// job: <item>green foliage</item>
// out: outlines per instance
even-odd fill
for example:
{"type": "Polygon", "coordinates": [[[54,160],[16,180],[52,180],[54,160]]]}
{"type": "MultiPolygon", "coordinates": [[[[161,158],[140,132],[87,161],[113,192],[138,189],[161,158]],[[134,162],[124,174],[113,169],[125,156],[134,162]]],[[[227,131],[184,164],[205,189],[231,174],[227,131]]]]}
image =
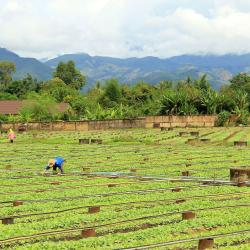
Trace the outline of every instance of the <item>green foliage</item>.
{"type": "Polygon", "coordinates": [[[231,113],[227,111],[223,111],[219,113],[215,124],[217,126],[225,126],[229,119],[231,114],[229,114],[231,113]]]}
{"type": "Polygon", "coordinates": [[[47,95],[43,94],[44,95],[39,95],[35,93],[31,93],[28,97],[28,99],[24,101],[23,107],[22,108],[20,112],[20,117],[26,121],[34,120],[37,121],[48,121],[55,120],[59,118],[59,111],[58,106],[54,99],[47,95]]]}
{"type": "Polygon", "coordinates": [[[69,101],[71,102],[69,102],[72,108],[75,112],[78,118],[79,116],[80,118],[85,114],[86,110],[86,102],[84,97],[82,96],[77,96],[77,98],[74,98],[69,101]]]}
{"type": "Polygon", "coordinates": [[[238,117],[235,123],[237,124],[235,125],[248,125],[249,123],[249,114],[248,110],[239,110],[237,113],[238,117]]]}
{"type": "Polygon", "coordinates": [[[60,62],[56,68],[55,72],[54,72],[53,76],[56,77],[60,78],[65,84],[78,90],[80,90],[86,83],[86,77],[83,75],[81,73],[77,68],[76,70],[75,63],[72,61],[68,61],[67,63],[61,62],[60,62]]]}
{"type": "Polygon", "coordinates": [[[12,80],[12,73],[14,73],[16,69],[14,63],[6,61],[0,61],[0,91],[6,90],[6,89],[11,82],[12,80]]]}
{"type": "Polygon", "coordinates": [[[120,103],[122,94],[121,91],[121,89],[119,83],[117,79],[111,79],[106,81],[104,86],[103,87],[103,94],[100,99],[100,103],[105,107],[109,108],[114,107],[119,103],[120,103]]]}
{"type": "Polygon", "coordinates": [[[23,79],[12,82],[11,75],[15,70],[15,66],[8,62],[0,62],[0,100],[28,99],[27,103],[31,102],[29,97],[31,93],[35,92],[37,96],[39,104],[35,105],[37,109],[43,105],[41,101],[46,96],[51,99],[55,103],[65,102],[70,104],[71,109],[60,117],[57,113],[53,114],[52,110],[48,107],[48,103],[44,103],[46,109],[50,111],[46,114],[45,110],[39,111],[37,116],[31,109],[23,110],[19,117],[21,121],[40,119],[58,119],[58,117],[66,120],[73,119],[107,119],[133,117],[152,115],[186,115],[209,114],[223,114],[223,111],[238,115],[239,119],[237,123],[247,124],[246,118],[250,108],[250,76],[245,73],[241,73],[235,76],[230,80],[230,84],[225,86],[219,91],[213,90],[206,74],[203,75],[196,79],[190,77],[178,82],[174,82],[167,80],[163,80],[154,86],[143,81],[138,81],[135,85],[121,84],[115,78],[106,80],[104,83],[98,82],[85,93],[79,91],[86,84],[86,79],[76,67],[73,61],[59,63],[54,72],[54,78],[42,83],[38,82],[29,75],[23,79]]]}
{"type": "Polygon", "coordinates": [[[3,122],[7,122],[8,120],[8,116],[0,114],[0,123],[3,122]]]}
{"type": "MultiPolygon", "coordinates": [[[[39,131],[18,134],[14,144],[8,144],[5,134],[1,138],[0,157],[1,164],[1,218],[14,218],[14,223],[8,225],[0,224],[1,249],[32,250],[77,249],[118,249],[137,248],[144,245],[153,245],[158,243],[184,240],[180,247],[186,249],[197,249],[199,238],[216,238],[216,249],[244,249],[249,249],[249,188],[232,185],[200,185],[200,181],[226,178],[233,164],[247,166],[249,162],[248,147],[238,150],[232,147],[234,139],[249,135],[250,128],[238,129],[240,128],[216,129],[204,128],[201,133],[212,141],[198,147],[185,144],[187,138],[178,137],[179,130],[164,132],[154,129],[133,129],[77,132],[39,131]],[[65,175],[44,176],[40,174],[50,158],[60,154],[65,160],[65,175]],[[192,163],[192,178],[187,182],[172,182],[168,179],[176,179],[176,175],[185,170],[185,163],[192,163]],[[78,145],[78,138],[103,139],[104,145],[78,145]],[[99,237],[81,238],[80,233],[87,228],[95,228],[99,237]],[[198,215],[194,220],[182,220],[181,216],[184,211],[191,211],[198,215]],[[87,178],[83,167],[89,167],[96,172],[98,178],[87,178]],[[87,213],[89,206],[101,206],[101,213],[87,213]],[[121,178],[108,180],[107,174],[122,173],[121,178]],[[12,203],[17,200],[25,202],[22,206],[14,207],[12,203]],[[140,174],[130,173],[131,168],[139,170],[140,174]],[[138,182],[140,176],[150,177],[138,182]],[[185,199],[184,203],[176,204],[179,199],[185,199]],[[181,187],[181,192],[171,192],[175,189],[181,187]],[[111,188],[107,185],[112,183],[117,185],[111,188]],[[228,144],[224,140],[230,137],[228,144]],[[4,169],[7,164],[10,168],[4,169]],[[219,238],[213,237],[219,234],[219,238]],[[55,186],[50,184],[61,184],[55,186]]],[[[178,249],[180,244],[159,247],[159,249],[178,249]]]]}
{"type": "Polygon", "coordinates": [[[73,98],[78,95],[78,91],[73,88],[65,84],[60,78],[56,77],[57,78],[52,78],[52,79],[44,83],[41,88],[42,88],[42,92],[44,92],[51,96],[58,102],[62,102],[67,99],[73,98]]]}
{"type": "Polygon", "coordinates": [[[173,91],[169,91],[163,96],[161,109],[160,110],[160,114],[163,115],[188,115],[197,114],[198,112],[195,106],[190,97],[186,92],[182,91],[177,91],[179,92],[173,91]]]}
{"type": "Polygon", "coordinates": [[[32,76],[28,74],[25,78],[11,82],[7,87],[6,90],[9,94],[17,96],[19,98],[24,98],[27,93],[31,91],[35,91],[37,92],[40,88],[40,84],[37,80],[32,78],[32,76]]]}
{"type": "Polygon", "coordinates": [[[9,93],[4,92],[0,92],[0,100],[18,100],[18,98],[16,96],[9,93]]]}

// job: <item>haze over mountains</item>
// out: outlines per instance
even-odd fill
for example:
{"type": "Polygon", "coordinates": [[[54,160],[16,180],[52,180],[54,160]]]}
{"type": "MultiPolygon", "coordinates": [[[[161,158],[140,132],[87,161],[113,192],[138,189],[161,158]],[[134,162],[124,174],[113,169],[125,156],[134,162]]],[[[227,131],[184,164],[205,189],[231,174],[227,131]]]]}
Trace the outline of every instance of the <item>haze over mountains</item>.
{"type": "Polygon", "coordinates": [[[226,55],[222,56],[210,55],[198,56],[200,55],[186,55],[163,59],[155,57],[133,58],[124,59],[98,56],[92,56],[83,53],[79,54],[70,54],[62,55],[50,60],[43,62],[33,58],[27,58],[21,57],[14,53],[6,49],[0,48],[0,61],[3,60],[15,62],[17,70],[13,78],[20,78],[29,73],[33,76],[41,80],[46,80],[52,77],[53,70],[60,61],[66,61],[71,60],[75,61],[77,68],[88,77],[88,88],[97,81],[101,81],[111,78],[117,78],[123,83],[132,84],[141,80],[154,84],[162,80],[179,80],[184,79],[189,76],[195,78],[205,73],[206,73],[214,88],[219,89],[222,85],[227,83],[232,76],[240,72],[250,72],[250,54],[238,55],[226,55]]]}

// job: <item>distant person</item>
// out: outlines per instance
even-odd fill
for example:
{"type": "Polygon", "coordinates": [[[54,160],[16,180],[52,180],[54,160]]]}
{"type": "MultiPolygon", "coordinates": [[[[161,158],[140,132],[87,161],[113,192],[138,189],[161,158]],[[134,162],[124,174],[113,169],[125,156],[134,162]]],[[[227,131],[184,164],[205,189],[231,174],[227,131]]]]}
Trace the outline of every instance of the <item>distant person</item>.
{"type": "Polygon", "coordinates": [[[8,138],[11,144],[12,143],[13,143],[15,138],[16,138],[14,131],[11,129],[9,129],[8,134],[8,138]]]}
{"type": "Polygon", "coordinates": [[[53,170],[53,174],[56,174],[57,172],[57,167],[60,171],[62,175],[64,172],[63,167],[65,160],[61,157],[57,157],[53,159],[51,159],[48,161],[48,165],[45,168],[45,173],[49,171],[48,170],[52,168],[53,170]]]}

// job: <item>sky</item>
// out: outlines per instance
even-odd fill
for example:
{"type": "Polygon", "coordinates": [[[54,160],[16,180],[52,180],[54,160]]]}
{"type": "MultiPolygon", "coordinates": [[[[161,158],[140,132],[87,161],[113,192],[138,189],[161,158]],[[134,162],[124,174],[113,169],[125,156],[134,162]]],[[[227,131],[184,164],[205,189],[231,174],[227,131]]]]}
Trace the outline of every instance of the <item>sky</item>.
{"type": "Polygon", "coordinates": [[[93,55],[118,57],[123,58],[153,56],[164,58],[185,54],[216,54],[221,55],[229,53],[241,54],[250,52],[250,0],[0,0],[0,47],[6,48],[17,53],[22,56],[40,58],[52,58],[62,54],[71,53],[86,53],[93,55]]]}

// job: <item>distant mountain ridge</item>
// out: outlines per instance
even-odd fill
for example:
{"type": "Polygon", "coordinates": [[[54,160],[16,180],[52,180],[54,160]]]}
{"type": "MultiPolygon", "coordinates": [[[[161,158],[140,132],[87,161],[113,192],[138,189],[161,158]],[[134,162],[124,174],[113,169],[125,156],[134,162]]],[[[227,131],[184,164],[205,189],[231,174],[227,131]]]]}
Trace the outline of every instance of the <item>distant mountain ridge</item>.
{"type": "Polygon", "coordinates": [[[16,72],[13,76],[14,79],[18,79],[22,78],[29,73],[30,74],[34,77],[40,80],[47,80],[51,78],[53,69],[45,64],[34,58],[27,58],[21,57],[14,53],[4,48],[0,48],[0,61],[10,61],[15,63],[16,67],[16,72]]]}
{"type": "Polygon", "coordinates": [[[171,80],[175,81],[184,79],[189,76],[195,78],[196,78],[206,73],[214,88],[218,89],[236,74],[242,72],[250,73],[250,54],[238,55],[226,55],[222,56],[210,55],[187,55],[177,56],[165,59],[154,57],[135,58],[135,57],[125,59],[100,56],[91,56],[85,53],[69,54],[62,55],[50,60],[41,62],[35,59],[19,57],[19,56],[5,49],[0,49],[0,60],[5,60],[14,61],[17,66],[16,78],[21,77],[28,72],[39,79],[44,80],[48,79],[52,76],[52,72],[59,62],[61,61],[65,62],[69,60],[73,60],[80,71],[88,77],[88,87],[90,87],[97,81],[103,81],[110,78],[117,78],[120,82],[129,84],[131,85],[138,81],[142,80],[150,83],[155,84],[162,80],[171,80]]]}
{"type": "Polygon", "coordinates": [[[100,81],[114,77],[119,79],[121,82],[131,84],[141,80],[154,84],[162,80],[171,80],[175,81],[183,79],[189,76],[195,78],[196,78],[206,73],[214,88],[218,89],[236,74],[243,71],[248,73],[250,70],[250,54],[240,55],[226,55],[222,56],[208,55],[201,56],[193,55],[187,55],[177,56],[165,59],[161,59],[156,57],[132,58],[122,59],[109,57],[91,56],[87,54],[66,54],[47,61],[46,64],[53,68],[61,61],[66,61],[71,60],[75,61],[77,66],[83,73],[87,75],[90,83],[97,81],[100,81]]]}

